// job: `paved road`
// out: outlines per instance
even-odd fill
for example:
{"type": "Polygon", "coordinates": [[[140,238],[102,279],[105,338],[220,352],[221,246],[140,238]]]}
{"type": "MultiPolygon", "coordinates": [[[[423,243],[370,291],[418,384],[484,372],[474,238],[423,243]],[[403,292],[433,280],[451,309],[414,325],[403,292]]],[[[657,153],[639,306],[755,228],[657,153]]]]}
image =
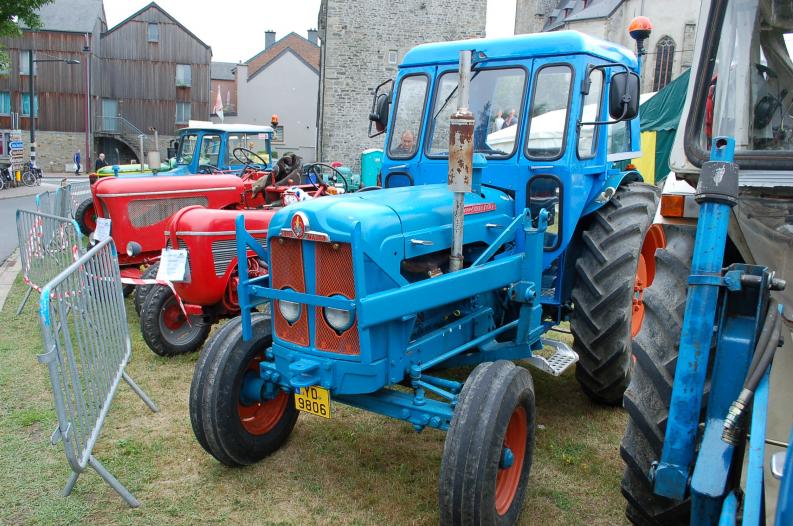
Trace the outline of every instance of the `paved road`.
{"type": "Polygon", "coordinates": [[[21,197],[5,199],[0,200],[0,263],[4,261],[16,248],[18,244],[16,229],[16,210],[21,208],[35,210],[35,195],[30,195],[21,197]]]}

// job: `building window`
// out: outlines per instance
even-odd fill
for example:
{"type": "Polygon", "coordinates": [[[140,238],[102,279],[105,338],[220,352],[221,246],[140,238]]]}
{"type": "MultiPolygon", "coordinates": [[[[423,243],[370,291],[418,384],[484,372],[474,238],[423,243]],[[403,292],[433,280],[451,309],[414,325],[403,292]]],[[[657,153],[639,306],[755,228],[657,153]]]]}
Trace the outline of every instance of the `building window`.
{"type": "Polygon", "coordinates": [[[0,115],[10,115],[10,92],[0,92],[0,115]]]}
{"type": "Polygon", "coordinates": [[[674,60],[675,46],[674,40],[668,36],[664,36],[658,42],[656,46],[656,57],[655,74],[653,86],[653,91],[657,91],[661,89],[672,80],[672,69],[674,60]]]}
{"type": "Polygon", "coordinates": [[[191,103],[187,102],[176,102],[176,124],[187,124],[191,117],[191,103]]]}
{"type": "Polygon", "coordinates": [[[274,127],[274,136],[272,140],[275,143],[284,143],[285,139],[284,138],[284,126],[282,125],[278,125],[274,127]]]}
{"type": "Polygon", "coordinates": [[[686,25],[685,23],[681,57],[681,66],[688,69],[691,65],[693,60],[693,54],[696,36],[696,24],[690,23],[686,25]]]}
{"type": "Polygon", "coordinates": [[[191,87],[191,66],[188,64],[176,64],[176,87],[191,87]]]}
{"type": "MultiPolygon", "coordinates": [[[[29,75],[29,55],[30,51],[20,51],[19,55],[20,65],[20,75],[29,75]]],[[[33,74],[37,76],[37,66],[34,62],[33,67],[33,74]]],[[[32,57],[35,59],[35,52],[32,57]]]]}
{"type": "Polygon", "coordinates": [[[388,51],[388,64],[394,65],[397,64],[398,60],[398,54],[396,50],[392,50],[388,51]]]}
{"type": "MultiPolygon", "coordinates": [[[[21,115],[26,116],[30,116],[30,101],[29,94],[26,93],[21,96],[22,102],[21,115]]],[[[39,116],[38,94],[34,98],[34,116],[37,117],[39,116]]]]}
{"type": "Polygon", "coordinates": [[[147,38],[148,42],[159,42],[159,24],[155,23],[147,23],[147,38]]]}

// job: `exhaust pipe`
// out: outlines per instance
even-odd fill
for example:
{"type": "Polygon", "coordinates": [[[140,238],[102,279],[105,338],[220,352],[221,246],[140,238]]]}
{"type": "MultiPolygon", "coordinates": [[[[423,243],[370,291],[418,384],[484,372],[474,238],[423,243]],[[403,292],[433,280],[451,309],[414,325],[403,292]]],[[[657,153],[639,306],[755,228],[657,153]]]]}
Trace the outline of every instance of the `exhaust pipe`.
{"type": "Polygon", "coordinates": [[[469,108],[470,76],[472,51],[460,51],[459,58],[458,101],[457,110],[452,114],[450,119],[448,187],[454,193],[452,231],[452,246],[450,260],[449,271],[454,272],[463,268],[463,261],[464,197],[466,192],[472,192],[474,117],[469,108]]]}

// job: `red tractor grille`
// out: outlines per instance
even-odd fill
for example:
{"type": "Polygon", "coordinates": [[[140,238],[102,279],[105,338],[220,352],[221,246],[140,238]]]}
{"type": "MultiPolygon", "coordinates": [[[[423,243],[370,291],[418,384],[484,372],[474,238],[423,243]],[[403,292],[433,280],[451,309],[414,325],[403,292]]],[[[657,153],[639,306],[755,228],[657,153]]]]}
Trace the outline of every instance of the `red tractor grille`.
{"type": "MultiPolygon", "coordinates": [[[[306,293],[305,280],[303,274],[303,259],[302,242],[299,240],[280,237],[274,237],[270,245],[271,271],[272,287],[278,290],[286,288],[290,288],[297,292],[306,293]]],[[[308,321],[308,315],[307,310],[304,306],[297,321],[290,325],[281,314],[276,301],[273,311],[275,323],[275,329],[277,336],[287,341],[303,346],[309,346],[308,321]]]]}
{"type": "MultiPolygon", "coordinates": [[[[349,299],[355,298],[354,278],[352,264],[352,253],[350,244],[342,243],[315,243],[316,294],[320,296],[330,296],[341,295],[349,299]]],[[[360,354],[360,348],[357,321],[353,322],[353,326],[339,335],[326,321],[321,308],[315,308],[316,339],[315,344],[317,348],[323,351],[351,355],[360,354]]]]}

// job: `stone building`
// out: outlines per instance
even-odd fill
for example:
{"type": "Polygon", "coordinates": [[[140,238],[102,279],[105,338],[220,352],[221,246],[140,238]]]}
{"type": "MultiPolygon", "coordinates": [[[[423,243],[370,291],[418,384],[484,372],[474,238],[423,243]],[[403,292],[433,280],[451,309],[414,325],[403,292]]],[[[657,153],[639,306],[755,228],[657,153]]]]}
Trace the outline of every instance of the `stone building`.
{"type": "Polygon", "coordinates": [[[662,2],[647,0],[517,0],[516,11],[515,34],[570,29],[618,43],[630,49],[635,49],[635,43],[628,34],[627,28],[634,17],[640,15],[649,17],[654,27],[651,36],[645,44],[648,53],[642,66],[642,92],[658,91],[691,65],[696,34],[696,25],[701,2],[697,0],[666,0],[662,2]]]}
{"type": "MultiPolygon", "coordinates": [[[[233,88],[224,88],[236,94],[230,97],[236,100],[236,112],[229,117],[224,106],[224,122],[264,125],[271,125],[272,115],[278,115],[278,123],[274,127],[276,133],[272,147],[279,156],[289,152],[298,153],[306,163],[316,161],[317,111],[317,99],[319,76],[319,49],[316,30],[309,29],[306,38],[292,32],[277,41],[275,31],[266,31],[264,49],[246,61],[233,67],[233,88]]],[[[214,86],[221,89],[221,79],[212,80],[214,86]]],[[[218,116],[212,115],[212,121],[219,122],[218,116]]],[[[217,91],[213,91],[213,102],[217,96],[217,91]]],[[[224,98],[226,92],[221,91],[224,98]]]]}
{"type": "Polygon", "coordinates": [[[368,119],[375,87],[382,82],[395,76],[402,57],[410,48],[422,43],[483,37],[485,33],[486,0],[472,0],[462,3],[455,0],[405,0],[383,7],[383,3],[377,0],[322,0],[318,20],[318,27],[321,45],[318,116],[318,158],[327,161],[341,161],[358,171],[360,163],[360,153],[367,148],[383,148],[384,137],[368,138],[368,119]]]}

